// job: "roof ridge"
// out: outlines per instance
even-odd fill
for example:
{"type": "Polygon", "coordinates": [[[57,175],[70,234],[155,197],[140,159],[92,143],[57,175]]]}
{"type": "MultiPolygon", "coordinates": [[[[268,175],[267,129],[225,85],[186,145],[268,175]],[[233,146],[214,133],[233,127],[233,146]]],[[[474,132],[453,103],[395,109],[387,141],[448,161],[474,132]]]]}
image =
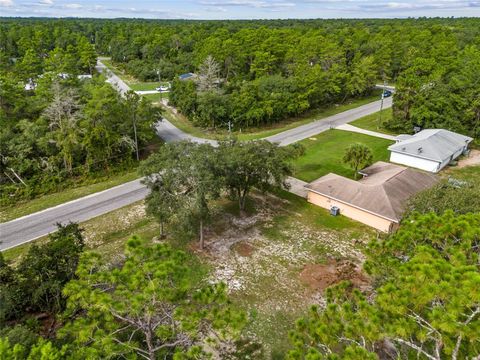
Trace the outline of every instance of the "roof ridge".
{"type": "Polygon", "coordinates": [[[385,188],[386,181],[380,185],[377,185],[383,190],[384,196],[384,197],[387,201],[389,209],[390,210],[392,215],[398,220],[399,220],[397,213],[392,203],[389,195],[385,188]]]}

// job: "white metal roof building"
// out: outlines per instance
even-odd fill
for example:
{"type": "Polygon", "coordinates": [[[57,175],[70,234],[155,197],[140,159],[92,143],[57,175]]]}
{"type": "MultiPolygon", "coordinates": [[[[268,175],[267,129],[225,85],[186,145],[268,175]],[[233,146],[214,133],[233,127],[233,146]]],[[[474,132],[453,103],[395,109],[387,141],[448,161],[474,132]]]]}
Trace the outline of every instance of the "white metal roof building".
{"type": "Polygon", "coordinates": [[[471,137],[465,136],[457,133],[442,129],[425,129],[414,135],[399,135],[396,139],[397,142],[387,148],[391,151],[390,162],[401,164],[435,173],[439,171],[461,155],[467,152],[469,143],[473,140],[471,137]]]}

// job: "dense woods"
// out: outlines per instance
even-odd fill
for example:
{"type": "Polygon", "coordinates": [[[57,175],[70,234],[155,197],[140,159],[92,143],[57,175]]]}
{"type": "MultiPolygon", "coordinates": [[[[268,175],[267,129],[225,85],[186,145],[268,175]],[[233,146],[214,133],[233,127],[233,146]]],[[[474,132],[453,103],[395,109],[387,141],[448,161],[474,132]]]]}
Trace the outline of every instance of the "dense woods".
{"type": "Polygon", "coordinates": [[[0,24],[0,83],[1,160],[0,182],[10,200],[46,192],[67,184],[73,176],[127,165],[135,151],[133,122],[139,122],[139,148],[145,146],[147,138],[153,136],[148,126],[160,118],[145,100],[125,101],[94,73],[96,55],[110,56],[115,64],[140,80],[172,80],[170,102],[200,127],[227,128],[229,123],[237,130],[271,124],[322,106],[328,106],[371,93],[374,83],[386,81],[397,86],[392,119],[385,126],[405,132],[412,132],[414,127],[442,127],[474,136],[478,136],[480,117],[479,75],[480,71],[480,25],[478,19],[354,20],[350,21],[314,20],[268,21],[229,21],[67,20],[1,19],[0,24]],[[195,73],[193,80],[179,81],[178,75],[189,72],[195,73]],[[87,74],[94,74],[94,79],[76,78],[87,74]],[[29,187],[17,186],[24,181],[29,187]]]}
{"type": "Polygon", "coordinates": [[[159,108],[153,108],[147,100],[133,94],[123,98],[95,72],[96,56],[94,46],[86,36],[74,28],[73,24],[58,24],[54,27],[42,22],[18,27],[8,22],[2,23],[0,57],[0,171],[1,201],[6,204],[22,199],[57,190],[93,177],[131,167],[137,147],[135,139],[135,127],[137,131],[138,148],[142,148],[153,138],[152,123],[159,120],[159,108]]]}
{"type": "MultiPolygon", "coordinates": [[[[480,130],[480,19],[230,21],[200,21],[0,19],[0,201],[5,205],[136,166],[139,155],[156,137],[151,125],[162,117],[158,107],[131,91],[122,97],[95,69],[97,55],[111,56],[114,65],[141,81],[171,81],[169,101],[196,125],[209,128],[237,128],[259,127],[371,94],[374,84],[385,81],[396,86],[392,118],[383,126],[399,131],[412,133],[414,127],[441,127],[478,137],[480,130]],[[179,80],[179,74],[194,73],[191,80],[179,80]]],[[[124,249],[109,249],[115,254],[90,252],[82,227],[76,224],[59,224],[58,231],[27,250],[13,262],[0,255],[0,359],[264,359],[262,337],[250,327],[253,321],[265,322],[256,308],[243,308],[231,298],[253,295],[232,291],[222,282],[209,276],[208,259],[219,248],[204,252],[205,239],[219,216],[213,209],[219,202],[235,208],[235,221],[245,221],[245,234],[254,225],[245,220],[250,205],[270,201],[262,194],[273,189],[275,200],[285,208],[291,199],[279,189],[293,173],[292,161],[302,153],[302,146],[281,147],[266,141],[220,141],[218,147],[190,142],[169,143],[141,163],[139,170],[151,192],[147,197],[145,223],[154,218],[161,227],[155,242],[128,234],[124,249]],[[198,246],[183,239],[199,239],[198,246]]],[[[479,257],[480,231],[478,166],[466,179],[445,179],[412,199],[406,217],[397,233],[368,238],[367,230],[347,224],[326,226],[340,219],[324,213],[313,220],[296,208],[287,209],[296,216],[291,226],[298,239],[287,251],[317,252],[341,257],[340,235],[359,246],[368,287],[362,292],[353,282],[340,282],[315,298],[321,305],[313,307],[295,322],[285,316],[283,308],[277,307],[273,326],[288,328],[275,359],[479,359],[480,350],[480,292],[479,257]],[[322,230],[314,233],[315,250],[305,246],[307,220],[322,230]],[[319,237],[327,234],[336,251],[328,253],[319,237]]],[[[372,150],[364,145],[352,143],[342,158],[355,171],[372,161],[372,150]]],[[[279,222],[271,221],[253,234],[270,233],[279,244],[284,236],[279,222]]],[[[305,263],[317,260],[306,256],[301,262],[286,260],[288,271],[296,274],[305,263]]],[[[305,207],[311,205],[288,193],[305,207]]],[[[110,237],[124,236],[119,228],[110,237]]],[[[280,279],[267,278],[275,286],[280,279]]],[[[271,295],[262,288],[262,298],[271,295]]],[[[272,259],[280,253],[268,252],[272,259]]]]}

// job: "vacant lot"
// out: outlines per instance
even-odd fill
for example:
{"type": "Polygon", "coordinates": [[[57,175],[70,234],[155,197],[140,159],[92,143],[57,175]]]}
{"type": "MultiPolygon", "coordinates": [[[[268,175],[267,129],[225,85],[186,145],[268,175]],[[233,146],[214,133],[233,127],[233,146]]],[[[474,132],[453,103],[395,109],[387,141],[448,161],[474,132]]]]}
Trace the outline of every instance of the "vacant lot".
{"type": "Polygon", "coordinates": [[[368,146],[372,151],[374,161],[388,161],[389,157],[389,153],[387,147],[394,142],[387,140],[366,135],[339,130],[329,130],[301,142],[306,147],[306,154],[295,161],[296,169],[295,176],[305,181],[312,181],[331,172],[344,176],[352,178],[354,174],[352,169],[342,162],[345,150],[350,144],[357,143],[362,143],[368,146]]]}
{"type": "MultiPolygon", "coordinates": [[[[362,248],[373,232],[369,228],[343,217],[331,217],[326,210],[307,203],[304,199],[280,190],[276,195],[264,196],[256,193],[248,205],[249,210],[246,216],[240,217],[235,203],[225,200],[219,202],[216,206],[215,222],[207,230],[205,251],[199,252],[194,238],[191,243],[173,242],[197,256],[199,271],[208,273],[208,281],[225,281],[234,302],[248,313],[251,320],[246,330],[249,337],[265,345],[266,358],[281,358],[288,348],[288,332],[294,325],[295,320],[307,311],[310,305],[322,303],[322,292],[325,287],[340,280],[349,279],[363,282],[363,276],[359,274],[359,268],[363,260],[362,248]]],[[[145,215],[144,204],[140,202],[83,223],[87,246],[106,255],[113,261],[117,260],[126,240],[135,233],[149,240],[157,236],[159,228],[156,222],[145,215]]],[[[6,252],[6,258],[13,260],[29,249],[27,245],[6,252]]]]}

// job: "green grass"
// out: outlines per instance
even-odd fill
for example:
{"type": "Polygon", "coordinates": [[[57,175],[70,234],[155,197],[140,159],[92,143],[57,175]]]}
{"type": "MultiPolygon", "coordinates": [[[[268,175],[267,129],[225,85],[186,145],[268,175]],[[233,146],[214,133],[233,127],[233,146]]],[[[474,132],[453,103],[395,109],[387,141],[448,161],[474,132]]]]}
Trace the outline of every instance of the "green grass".
{"type": "Polygon", "coordinates": [[[154,103],[158,103],[162,100],[160,99],[164,99],[168,98],[168,93],[157,93],[153,94],[149,94],[141,95],[144,97],[148,99],[154,103]]]}
{"type": "Polygon", "coordinates": [[[154,90],[161,85],[162,85],[166,84],[163,82],[128,82],[128,84],[132,90],[137,91],[145,91],[154,90]]]}
{"type": "Polygon", "coordinates": [[[316,205],[309,203],[303,198],[284,190],[279,190],[274,193],[281,198],[288,201],[288,205],[286,208],[289,214],[287,215],[277,215],[274,219],[275,226],[269,229],[274,229],[278,230],[292,222],[293,217],[300,217],[303,224],[318,230],[323,229],[336,230],[340,231],[345,230],[353,230],[357,231],[368,232],[370,228],[360,223],[343,216],[334,216],[330,215],[329,211],[316,205]]]}
{"type": "Polygon", "coordinates": [[[440,176],[447,178],[449,177],[453,177],[464,180],[473,180],[477,179],[480,181],[480,165],[471,165],[473,166],[468,166],[460,168],[453,166],[447,167],[440,172],[440,176]]]}
{"type": "Polygon", "coordinates": [[[386,121],[391,120],[393,115],[391,107],[390,108],[366,116],[359,119],[349,124],[367,130],[379,132],[390,135],[397,135],[399,134],[387,129],[386,129],[384,125],[386,121]]]}
{"type": "Polygon", "coordinates": [[[294,176],[309,182],[318,178],[331,172],[340,175],[353,178],[354,173],[342,160],[345,150],[350,144],[357,143],[362,143],[368,146],[372,151],[374,161],[388,161],[389,157],[389,153],[387,147],[394,142],[387,140],[366,135],[339,130],[328,130],[309,139],[304,140],[300,143],[305,146],[306,151],[304,155],[295,161],[296,170],[294,176]]]}
{"type": "Polygon", "coordinates": [[[163,116],[169,121],[176,127],[185,132],[193,136],[198,137],[213,139],[222,139],[226,137],[223,135],[219,135],[203,129],[194,126],[186,117],[181,114],[176,114],[170,109],[163,106],[162,107],[164,110],[163,116]]]}
{"type": "Polygon", "coordinates": [[[123,173],[117,174],[98,182],[91,184],[74,188],[66,189],[62,191],[19,203],[14,205],[2,208],[0,212],[0,222],[4,222],[39,211],[73,200],[113,187],[138,178],[139,177],[136,170],[123,173]]]}

